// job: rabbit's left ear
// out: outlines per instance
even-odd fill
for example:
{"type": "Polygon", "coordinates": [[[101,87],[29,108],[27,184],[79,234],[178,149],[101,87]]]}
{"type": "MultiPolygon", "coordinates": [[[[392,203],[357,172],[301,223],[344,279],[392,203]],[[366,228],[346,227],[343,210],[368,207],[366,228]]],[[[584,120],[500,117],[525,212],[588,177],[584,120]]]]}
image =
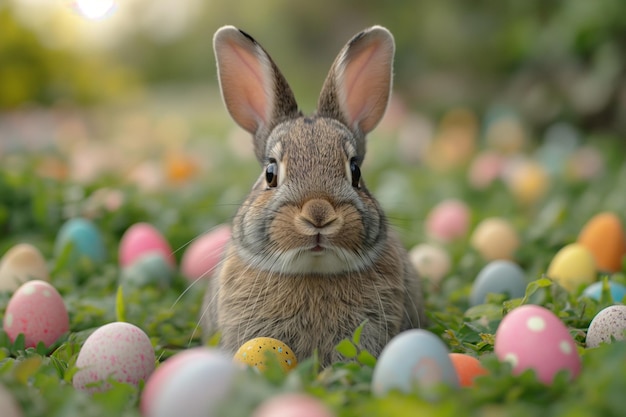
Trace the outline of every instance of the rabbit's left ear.
{"type": "Polygon", "coordinates": [[[373,130],[383,116],[387,106],[391,90],[393,59],[395,48],[393,36],[386,28],[379,26],[374,26],[358,34],[348,42],[337,57],[324,84],[318,103],[318,115],[335,118],[343,122],[352,130],[363,135],[373,130]]]}

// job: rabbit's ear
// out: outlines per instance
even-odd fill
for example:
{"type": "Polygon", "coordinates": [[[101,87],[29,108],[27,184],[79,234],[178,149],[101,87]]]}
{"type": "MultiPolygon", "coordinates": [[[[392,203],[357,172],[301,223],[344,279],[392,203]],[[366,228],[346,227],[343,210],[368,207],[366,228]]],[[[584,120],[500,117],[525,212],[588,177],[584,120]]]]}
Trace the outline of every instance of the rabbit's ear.
{"type": "Polygon", "coordinates": [[[337,57],[324,84],[318,103],[318,114],[339,119],[354,131],[364,135],[373,129],[378,123],[384,114],[388,103],[391,90],[393,58],[395,47],[393,36],[386,28],[379,26],[374,26],[358,34],[347,43],[337,57]]]}
{"type": "Polygon", "coordinates": [[[286,116],[291,116],[298,113],[297,104],[293,94],[285,79],[267,53],[252,37],[232,26],[224,26],[215,33],[213,41],[221,90],[225,105],[233,118],[242,128],[255,135],[255,147],[258,155],[263,152],[263,143],[256,143],[257,140],[263,142],[276,121],[286,116]]]}

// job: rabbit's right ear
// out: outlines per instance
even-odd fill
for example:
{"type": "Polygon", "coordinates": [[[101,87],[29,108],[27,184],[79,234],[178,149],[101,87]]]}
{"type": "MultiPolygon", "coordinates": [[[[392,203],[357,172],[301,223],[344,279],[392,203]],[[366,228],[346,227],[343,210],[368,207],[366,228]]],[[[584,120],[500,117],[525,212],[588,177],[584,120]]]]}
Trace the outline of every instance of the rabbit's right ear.
{"type": "Polygon", "coordinates": [[[254,145],[257,158],[261,159],[263,155],[266,137],[274,126],[275,122],[280,119],[298,114],[297,104],[294,96],[284,77],[266,52],[252,37],[232,26],[224,26],[215,33],[213,41],[220,85],[224,102],[232,118],[243,128],[254,135],[255,141],[254,145]]]}

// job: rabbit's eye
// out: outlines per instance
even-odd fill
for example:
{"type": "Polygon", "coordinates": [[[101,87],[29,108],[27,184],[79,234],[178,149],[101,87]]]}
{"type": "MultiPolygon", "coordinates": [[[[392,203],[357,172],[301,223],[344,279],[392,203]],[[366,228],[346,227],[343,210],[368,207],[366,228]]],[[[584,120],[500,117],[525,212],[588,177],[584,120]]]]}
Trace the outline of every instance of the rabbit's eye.
{"type": "Polygon", "coordinates": [[[352,186],[356,188],[359,188],[361,175],[360,169],[357,162],[355,158],[353,158],[350,162],[350,168],[352,180],[352,186]]]}
{"type": "Polygon", "coordinates": [[[270,161],[266,168],[265,174],[268,187],[273,188],[277,186],[278,180],[278,166],[275,160],[270,160],[270,161]]]}

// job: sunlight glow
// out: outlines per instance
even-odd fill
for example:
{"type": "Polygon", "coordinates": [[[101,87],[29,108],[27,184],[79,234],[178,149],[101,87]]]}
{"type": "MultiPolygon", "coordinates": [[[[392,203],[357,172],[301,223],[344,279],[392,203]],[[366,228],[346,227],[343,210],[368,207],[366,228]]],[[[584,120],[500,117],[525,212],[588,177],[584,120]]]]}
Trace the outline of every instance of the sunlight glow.
{"type": "Polygon", "coordinates": [[[80,14],[89,19],[95,20],[102,19],[108,16],[112,13],[116,6],[115,0],[76,0],[75,4],[77,9],[80,14]]]}

